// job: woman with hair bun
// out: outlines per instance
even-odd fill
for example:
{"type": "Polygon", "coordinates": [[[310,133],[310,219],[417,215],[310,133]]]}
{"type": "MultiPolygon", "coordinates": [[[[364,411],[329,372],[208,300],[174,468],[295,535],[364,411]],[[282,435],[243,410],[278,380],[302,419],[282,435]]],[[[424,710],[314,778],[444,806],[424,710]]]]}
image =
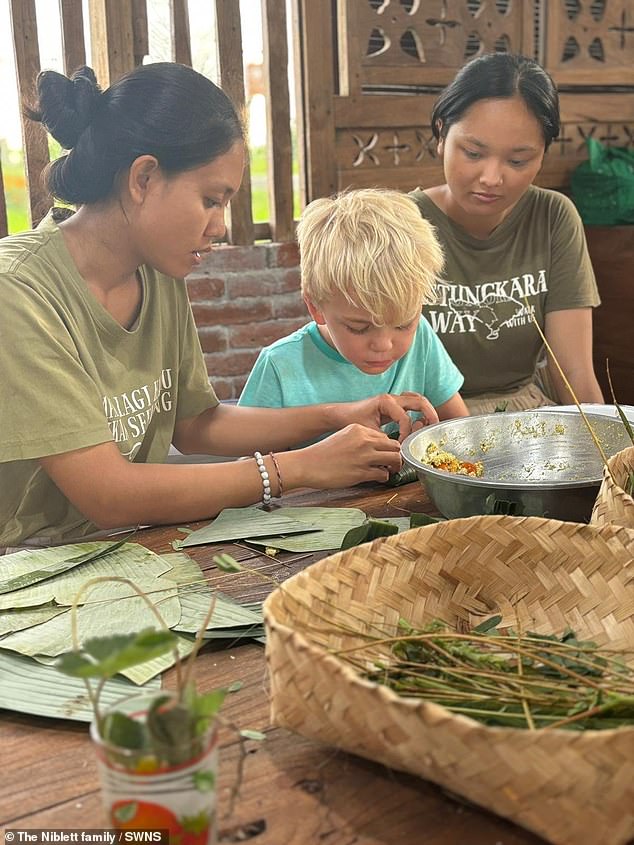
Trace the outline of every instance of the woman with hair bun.
{"type": "Polygon", "coordinates": [[[219,404],[210,383],[183,281],[225,232],[224,215],[228,202],[239,188],[245,160],[244,130],[229,99],[217,86],[190,68],[172,62],[140,66],[101,92],[91,69],[82,67],[71,79],[52,71],[38,76],[39,102],[29,112],[66,150],[50,167],[47,183],[53,196],[78,210],[54,209],[35,230],[0,240],[0,308],[3,346],[12,352],[0,375],[0,546],[55,543],[122,526],[181,522],[211,517],[224,508],[269,501],[284,491],[303,486],[325,489],[386,478],[401,465],[399,446],[379,429],[382,423],[395,419],[403,437],[412,429],[407,410],[425,412],[425,400],[417,394],[378,397],[360,402],[285,409],[243,408],[219,404]],[[234,463],[164,464],[171,443],[184,453],[255,457],[234,463]],[[335,432],[315,445],[289,452],[284,449],[335,432]]]}
{"type": "Polygon", "coordinates": [[[477,57],[464,66],[436,102],[430,118],[446,180],[444,184],[411,193],[423,216],[434,225],[447,259],[440,284],[438,302],[427,309],[427,317],[465,378],[462,394],[472,414],[493,412],[498,404],[514,411],[557,402],[567,404],[573,400],[553,361],[547,358],[547,371],[553,394],[551,399],[541,390],[538,366],[544,353],[542,340],[531,318],[536,318],[580,402],[604,402],[592,364],[592,308],[600,303],[580,217],[571,201],[562,194],[533,186],[548,147],[558,134],[560,123],[558,96],[552,79],[534,60],[520,56],[498,53],[477,57]]]}

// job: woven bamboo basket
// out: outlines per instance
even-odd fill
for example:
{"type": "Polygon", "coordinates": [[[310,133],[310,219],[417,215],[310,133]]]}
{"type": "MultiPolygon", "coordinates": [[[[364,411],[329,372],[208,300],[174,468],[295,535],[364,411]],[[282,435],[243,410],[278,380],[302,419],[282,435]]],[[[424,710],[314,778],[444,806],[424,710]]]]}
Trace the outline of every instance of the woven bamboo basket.
{"type": "Polygon", "coordinates": [[[612,474],[614,481],[608,471],[604,468],[603,478],[593,510],[590,523],[598,526],[611,525],[623,526],[634,529],[634,499],[623,490],[630,472],[634,472],[634,446],[617,453],[608,460],[608,465],[612,474]]]}
{"type": "Polygon", "coordinates": [[[273,723],[434,782],[533,831],[556,845],[625,845],[634,835],[634,728],[604,731],[537,730],[491,727],[421,699],[401,697],[388,688],[366,680],[332,651],[362,644],[364,632],[388,631],[394,636],[401,616],[417,628],[439,618],[459,630],[469,629],[495,613],[504,616],[500,626],[560,635],[567,626],[602,646],[634,649],[634,531],[616,527],[601,528],[534,517],[483,516],[448,521],[417,529],[334,554],[289,579],[268,598],[264,606],[273,723]]]}

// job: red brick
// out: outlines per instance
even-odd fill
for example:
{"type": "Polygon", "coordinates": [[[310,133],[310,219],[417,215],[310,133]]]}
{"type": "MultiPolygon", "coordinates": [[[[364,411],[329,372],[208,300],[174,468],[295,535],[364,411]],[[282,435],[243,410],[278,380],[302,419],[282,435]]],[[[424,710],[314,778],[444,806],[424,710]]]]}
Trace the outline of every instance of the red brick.
{"type": "Polygon", "coordinates": [[[225,294],[225,281],[221,278],[213,278],[197,275],[190,275],[187,279],[187,289],[189,297],[191,301],[202,301],[220,298],[225,294]]]}
{"type": "Polygon", "coordinates": [[[228,276],[226,282],[227,297],[231,299],[239,297],[245,297],[268,296],[278,290],[279,273],[269,272],[247,272],[228,276]]]}
{"type": "Polygon", "coordinates": [[[294,294],[278,295],[272,298],[273,315],[277,318],[283,318],[304,317],[307,323],[310,318],[305,303],[299,294],[294,294]]]}
{"type": "Polygon", "coordinates": [[[298,244],[295,242],[290,242],[286,243],[270,245],[268,253],[268,262],[270,267],[294,267],[299,265],[300,260],[298,244]]]}
{"type": "Polygon", "coordinates": [[[211,275],[218,275],[218,273],[265,269],[267,265],[267,245],[255,245],[253,246],[216,246],[209,254],[204,257],[199,269],[203,269],[211,275]]]}
{"type": "Polygon", "coordinates": [[[198,334],[203,352],[208,353],[215,353],[224,351],[228,348],[227,329],[221,326],[204,326],[198,329],[198,334]]]}
{"type": "Polygon", "coordinates": [[[234,393],[235,398],[239,398],[240,395],[245,385],[247,380],[248,374],[241,377],[237,377],[233,379],[233,382],[235,394],[234,393]]]}
{"type": "Polygon", "coordinates": [[[203,326],[221,326],[229,324],[249,323],[259,320],[266,320],[270,318],[272,313],[271,303],[268,299],[260,298],[253,298],[214,304],[199,304],[193,303],[192,308],[196,324],[199,328],[203,326]]]}
{"type": "Polygon", "coordinates": [[[256,350],[247,352],[243,351],[232,351],[205,355],[207,370],[213,377],[217,375],[221,377],[228,376],[241,376],[250,372],[257,357],[258,353],[256,350]]]}
{"type": "Polygon", "coordinates": [[[299,319],[284,319],[229,327],[229,341],[230,347],[235,349],[254,348],[260,348],[271,343],[276,340],[291,333],[306,323],[306,318],[299,319]]]}
{"type": "Polygon", "coordinates": [[[221,378],[217,379],[213,378],[213,374],[210,372],[211,382],[217,397],[221,400],[237,398],[235,394],[235,390],[232,379],[225,379],[221,378]]]}
{"type": "Polygon", "coordinates": [[[301,274],[298,266],[298,268],[287,270],[280,274],[278,278],[278,285],[277,289],[281,292],[289,292],[294,291],[301,292],[301,274]]]}

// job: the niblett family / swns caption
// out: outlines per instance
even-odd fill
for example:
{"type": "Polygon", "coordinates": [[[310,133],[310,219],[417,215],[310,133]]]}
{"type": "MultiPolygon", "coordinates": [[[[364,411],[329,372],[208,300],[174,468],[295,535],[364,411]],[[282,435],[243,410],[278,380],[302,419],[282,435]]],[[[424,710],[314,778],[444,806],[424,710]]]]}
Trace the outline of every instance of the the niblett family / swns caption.
{"type": "Polygon", "coordinates": [[[79,845],[93,843],[97,845],[119,845],[119,843],[139,843],[139,845],[170,845],[168,829],[143,830],[81,829],[68,830],[64,829],[6,829],[4,837],[6,845],[79,845]]]}

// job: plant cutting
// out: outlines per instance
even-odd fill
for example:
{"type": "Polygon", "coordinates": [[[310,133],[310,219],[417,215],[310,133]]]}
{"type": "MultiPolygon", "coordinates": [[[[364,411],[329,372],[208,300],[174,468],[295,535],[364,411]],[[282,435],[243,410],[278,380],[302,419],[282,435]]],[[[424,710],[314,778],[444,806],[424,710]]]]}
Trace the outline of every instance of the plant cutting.
{"type": "Polygon", "coordinates": [[[63,673],[84,680],[94,713],[91,736],[96,746],[104,806],[110,825],[119,830],[166,830],[171,843],[178,845],[212,845],[216,840],[216,776],[218,761],[217,717],[227,691],[222,689],[199,693],[192,678],[194,660],[203,640],[203,634],[212,617],[215,604],[213,597],[187,663],[182,667],[177,650],[178,637],[168,629],[158,610],[139,587],[127,578],[105,577],[88,580],[75,597],[71,611],[73,650],[60,656],[55,666],[63,673]],[[160,628],[147,628],[136,633],[90,638],[80,644],[77,625],[77,608],[83,594],[93,586],[106,581],[124,583],[145,601],[157,618],[160,628]],[[100,706],[100,694],[106,681],[124,670],[164,655],[174,650],[177,676],[176,690],[145,692],[123,699],[104,711],[100,706]]]}

